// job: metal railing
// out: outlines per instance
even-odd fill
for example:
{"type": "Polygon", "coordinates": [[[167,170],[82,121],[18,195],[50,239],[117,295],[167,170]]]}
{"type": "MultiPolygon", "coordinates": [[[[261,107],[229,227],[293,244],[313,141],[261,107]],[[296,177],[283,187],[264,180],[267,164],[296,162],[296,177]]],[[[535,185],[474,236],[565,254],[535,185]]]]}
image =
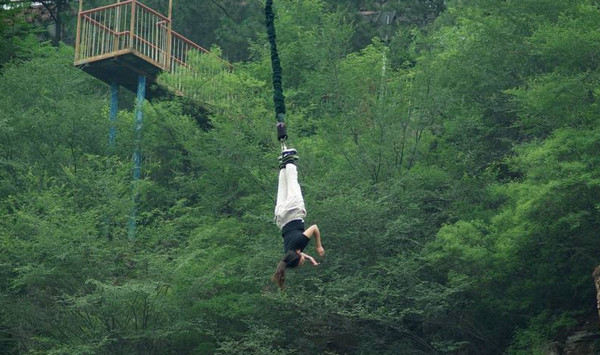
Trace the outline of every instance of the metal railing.
{"type": "MultiPolygon", "coordinates": [[[[194,43],[180,34],[172,30],[170,17],[165,16],[155,11],[137,0],[126,0],[118,3],[84,11],[79,10],[75,52],[75,65],[80,65],[128,53],[132,53],[149,62],[164,71],[181,76],[185,72],[191,71],[197,73],[202,72],[203,68],[192,68],[188,60],[192,52],[208,54],[209,51],[194,43]]],[[[180,80],[171,88],[177,91],[184,91],[180,80]]],[[[223,69],[231,70],[230,64],[220,59],[223,69]]]]}
{"type": "Polygon", "coordinates": [[[78,24],[76,42],[75,64],[83,63],[101,59],[125,50],[131,49],[131,40],[133,36],[132,25],[132,11],[134,2],[133,0],[102,7],[86,11],[79,12],[78,17],[78,24]]]}

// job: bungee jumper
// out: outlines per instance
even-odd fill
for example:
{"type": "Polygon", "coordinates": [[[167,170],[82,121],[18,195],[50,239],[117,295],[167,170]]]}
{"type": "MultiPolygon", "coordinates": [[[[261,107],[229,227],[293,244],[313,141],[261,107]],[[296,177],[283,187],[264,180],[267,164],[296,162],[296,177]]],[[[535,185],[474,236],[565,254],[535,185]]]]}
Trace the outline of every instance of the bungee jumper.
{"type": "Polygon", "coordinates": [[[316,250],[321,257],[325,252],[322,246],[320,230],[316,224],[305,229],[304,222],[306,211],[302,192],[298,180],[298,173],[296,163],[298,158],[296,149],[286,147],[286,141],[288,137],[284,121],[285,113],[285,104],[281,81],[281,68],[275,38],[274,16],[272,6],[272,0],[267,0],[265,9],[267,33],[271,51],[271,61],[273,73],[273,85],[274,93],[273,98],[277,123],[277,135],[281,145],[282,154],[278,157],[279,171],[277,198],[275,210],[275,222],[280,229],[283,241],[284,256],[279,262],[272,279],[281,289],[285,289],[285,272],[287,268],[294,268],[303,265],[308,259],[314,267],[319,263],[304,251],[310,240],[314,235],[316,250]]]}
{"type": "Polygon", "coordinates": [[[275,209],[275,221],[277,225],[281,230],[283,240],[284,254],[283,258],[280,260],[275,273],[272,278],[278,285],[281,289],[285,289],[285,272],[287,268],[294,268],[303,265],[308,258],[313,266],[317,266],[318,262],[311,256],[303,252],[311,239],[314,235],[316,250],[320,256],[324,256],[325,252],[321,242],[321,235],[318,227],[315,223],[305,230],[304,219],[306,215],[306,211],[304,201],[298,179],[298,174],[296,164],[297,157],[295,149],[285,149],[279,158],[280,166],[277,196],[277,201],[275,209]]]}

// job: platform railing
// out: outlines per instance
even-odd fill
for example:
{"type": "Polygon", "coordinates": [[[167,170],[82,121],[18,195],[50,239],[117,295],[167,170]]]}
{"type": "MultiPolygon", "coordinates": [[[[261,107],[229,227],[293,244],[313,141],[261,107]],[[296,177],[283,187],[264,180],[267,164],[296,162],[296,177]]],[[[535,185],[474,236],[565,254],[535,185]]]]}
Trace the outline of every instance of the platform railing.
{"type": "Polygon", "coordinates": [[[79,12],[78,31],[76,41],[76,64],[118,55],[122,52],[133,52],[164,70],[169,69],[169,43],[168,38],[170,30],[170,19],[135,0],[130,0],[85,11],[79,12]]]}
{"type": "MultiPolygon", "coordinates": [[[[189,61],[190,53],[195,52],[208,54],[208,51],[171,29],[171,19],[159,13],[136,0],[129,0],[84,11],[79,11],[76,41],[75,65],[80,65],[98,60],[106,59],[128,53],[133,53],[163,70],[179,76],[185,75],[191,71],[197,75],[205,68],[191,68],[189,61]]],[[[182,81],[178,81],[172,89],[183,93],[182,81]]],[[[225,61],[219,59],[222,64],[222,69],[230,70],[231,66],[225,61]]]]}
{"type": "Polygon", "coordinates": [[[78,28],[76,42],[75,64],[91,61],[113,55],[117,53],[131,48],[132,28],[131,15],[134,1],[128,1],[81,12],[78,15],[78,28]]]}
{"type": "Polygon", "coordinates": [[[137,1],[132,1],[132,18],[134,19],[131,32],[132,43],[133,43],[132,49],[160,67],[164,70],[168,70],[169,57],[166,54],[170,52],[168,38],[170,30],[170,20],[166,17],[137,1]]]}

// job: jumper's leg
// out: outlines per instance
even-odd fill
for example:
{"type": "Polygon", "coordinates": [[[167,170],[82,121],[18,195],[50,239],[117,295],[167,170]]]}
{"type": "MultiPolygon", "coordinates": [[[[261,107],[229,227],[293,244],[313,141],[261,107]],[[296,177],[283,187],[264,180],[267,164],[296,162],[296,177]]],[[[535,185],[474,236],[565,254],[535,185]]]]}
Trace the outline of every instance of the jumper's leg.
{"type": "Polygon", "coordinates": [[[286,205],[288,193],[287,181],[286,174],[286,169],[282,168],[279,172],[278,188],[277,193],[277,199],[275,208],[274,212],[275,218],[275,222],[281,230],[282,226],[283,227],[286,214],[286,205]]]}
{"type": "Polygon", "coordinates": [[[305,210],[303,197],[300,185],[298,181],[298,174],[296,165],[292,164],[286,164],[286,170],[287,190],[287,194],[286,198],[288,202],[287,203],[293,205],[300,208],[305,210]]]}
{"type": "Polygon", "coordinates": [[[279,174],[278,186],[277,197],[276,210],[284,204],[287,198],[288,192],[287,180],[286,173],[286,169],[280,169],[279,174]]]}

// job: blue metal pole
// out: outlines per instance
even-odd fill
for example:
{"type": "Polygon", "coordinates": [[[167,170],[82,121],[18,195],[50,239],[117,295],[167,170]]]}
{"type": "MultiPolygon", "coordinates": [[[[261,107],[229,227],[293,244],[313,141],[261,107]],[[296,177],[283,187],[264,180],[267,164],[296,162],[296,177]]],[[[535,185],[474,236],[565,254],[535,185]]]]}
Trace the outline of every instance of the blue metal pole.
{"type": "Polygon", "coordinates": [[[133,179],[135,181],[139,180],[141,176],[141,157],[140,148],[141,132],[143,116],[142,109],[142,104],[145,98],[145,93],[146,77],[140,75],[138,78],[137,99],[136,110],[135,133],[135,147],[133,157],[134,164],[133,179]]]}
{"type": "Polygon", "coordinates": [[[119,85],[114,82],[111,85],[111,94],[110,115],[110,119],[109,142],[109,148],[114,148],[116,139],[116,127],[115,125],[117,117],[118,109],[118,101],[119,85]]]}
{"type": "Polygon", "coordinates": [[[133,206],[129,222],[128,234],[130,241],[134,241],[135,237],[137,210],[138,190],[137,183],[141,176],[141,159],[140,146],[142,122],[143,119],[142,106],[145,96],[146,77],[141,75],[138,78],[137,98],[136,107],[135,134],[135,144],[133,156],[134,167],[133,170],[133,206]]]}

